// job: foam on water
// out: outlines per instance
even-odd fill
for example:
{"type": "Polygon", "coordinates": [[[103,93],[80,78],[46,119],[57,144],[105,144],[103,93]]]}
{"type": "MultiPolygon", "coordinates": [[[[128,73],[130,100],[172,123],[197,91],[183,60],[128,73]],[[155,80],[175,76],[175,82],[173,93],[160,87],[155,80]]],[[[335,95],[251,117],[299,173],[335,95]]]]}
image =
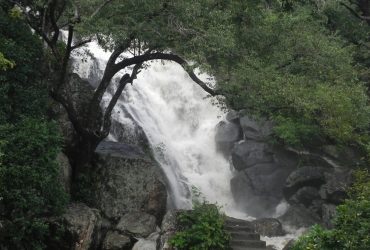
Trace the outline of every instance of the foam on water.
{"type": "MultiPolygon", "coordinates": [[[[222,206],[227,215],[243,219],[253,219],[245,213],[238,210],[234,202],[230,188],[230,180],[233,175],[229,162],[216,151],[215,136],[215,125],[223,119],[225,114],[216,106],[212,104],[212,98],[208,98],[206,93],[190,79],[186,72],[176,63],[154,61],[148,68],[142,70],[133,84],[127,86],[113,111],[112,118],[127,126],[132,126],[131,122],[122,110],[122,106],[130,115],[144,130],[149,140],[156,159],[160,164],[168,180],[172,205],[177,208],[187,209],[191,207],[191,198],[190,191],[192,186],[196,187],[209,202],[216,203],[222,206]]],[[[93,81],[101,78],[104,68],[109,57],[109,53],[101,49],[96,43],[92,42],[87,47],[94,59],[80,60],[84,57],[81,52],[73,54],[76,64],[75,71],[83,78],[93,81]]],[[[296,237],[300,231],[296,231],[283,237],[263,238],[263,239],[281,249],[288,240],[296,237]]],[[[112,92],[104,94],[102,106],[107,106],[111,97],[112,92]]],[[[286,204],[282,203],[276,210],[277,215],[286,209],[286,204]]],[[[115,81],[113,81],[111,88],[115,89],[115,81]]],[[[107,139],[116,140],[112,135],[107,139]]]]}

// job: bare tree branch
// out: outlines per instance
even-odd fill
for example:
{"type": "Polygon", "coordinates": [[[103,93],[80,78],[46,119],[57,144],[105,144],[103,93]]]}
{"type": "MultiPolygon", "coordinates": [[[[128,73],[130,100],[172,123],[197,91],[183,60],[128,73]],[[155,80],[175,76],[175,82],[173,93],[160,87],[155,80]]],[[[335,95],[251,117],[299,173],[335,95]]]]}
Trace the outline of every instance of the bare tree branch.
{"type": "Polygon", "coordinates": [[[77,43],[71,47],[71,50],[73,50],[82,46],[86,44],[91,42],[92,40],[90,37],[89,39],[81,41],[77,43]]]}

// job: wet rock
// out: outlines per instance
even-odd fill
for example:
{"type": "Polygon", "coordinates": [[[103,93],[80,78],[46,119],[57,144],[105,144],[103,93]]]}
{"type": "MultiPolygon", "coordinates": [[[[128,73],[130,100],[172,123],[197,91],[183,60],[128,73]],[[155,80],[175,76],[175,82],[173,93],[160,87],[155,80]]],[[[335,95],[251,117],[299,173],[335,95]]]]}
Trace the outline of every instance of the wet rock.
{"type": "Polygon", "coordinates": [[[255,232],[263,236],[273,237],[277,236],[281,236],[285,234],[284,229],[283,231],[282,225],[280,221],[274,218],[261,218],[263,219],[258,219],[251,222],[254,228],[255,232]]]}
{"type": "Polygon", "coordinates": [[[288,209],[285,214],[281,216],[278,218],[282,223],[295,228],[309,227],[315,224],[320,224],[321,222],[320,218],[318,215],[302,205],[293,205],[288,208],[288,209]]]}
{"type": "Polygon", "coordinates": [[[239,124],[240,117],[239,112],[238,112],[234,110],[230,110],[227,114],[226,116],[226,120],[233,123],[238,124],[239,124]]]}
{"type": "Polygon", "coordinates": [[[323,204],[322,207],[322,218],[324,226],[328,228],[333,228],[333,220],[335,217],[337,213],[336,210],[336,206],[332,204],[323,204]]]}
{"type": "Polygon", "coordinates": [[[353,180],[352,176],[351,171],[346,170],[342,170],[332,173],[327,173],[326,176],[327,182],[321,187],[320,192],[322,199],[334,204],[341,204],[347,198],[346,189],[352,184],[353,180]]]}
{"type": "Polygon", "coordinates": [[[113,231],[110,231],[107,233],[102,246],[102,250],[127,250],[131,249],[131,245],[132,246],[130,238],[124,235],[122,235],[117,232],[113,231]]]}
{"type": "Polygon", "coordinates": [[[215,138],[216,142],[217,150],[221,152],[226,156],[229,156],[232,148],[233,148],[234,143],[242,139],[242,132],[240,126],[230,122],[222,121],[217,124],[216,129],[216,133],[215,138]]]}
{"type": "Polygon", "coordinates": [[[256,141],[262,141],[267,140],[272,133],[273,124],[270,122],[262,119],[258,121],[248,116],[242,116],[240,119],[240,124],[242,128],[245,139],[248,139],[256,141]]]}
{"type": "Polygon", "coordinates": [[[273,162],[273,155],[266,144],[261,142],[247,141],[242,142],[235,145],[232,151],[231,158],[232,156],[232,163],[235,169],[239,171],[253,166],[257,164],[268,163],[273,162]]]}
{"type": "Polygon", "coordinates": [[[132,212],[124,215],[120,220],[117,226],[116,227],[117,230],[121,232],[127,233],[136,237],[140,237],[144,238],[148,236],[156,230],[156,218],[153,216],[149,214],[141,212],[132,212]]]}
{"type": "Polygon", "coordinates": [[[119,142],[136,146],[145,152],[150,151],[150,145],[147,137],[142,127],[137,124],[131,116],[126,110],[125,106],[121,103],[117,103],[116,106],[120,111],[117,113],[112,114],[110,134],[119,142]]]}
{"type": "Polygon", "coordinates": [[[238,174],[231,179],[231,190],[235,201],[243,210],[248,211],[249,214],[258,218],[272,216],[275,211],[276,206],[278,205],[283,197],[283,189],[287,177],[292,170],[292,168],[278,165],[276,164],[259,164],[238,173],[238,174]]]}
{"type": "Polygon", "coordinates": [[[160,221],[166,211],[167,195],[167,191],[164,182],[165,178],[162,173],[158,164],[145,154],[138,147],[121,143],[109,142],[102,142],[96,150],[98,154],[96,181],[93,188],[94,202],[96,207],[100,209],[108,219],[117,220],[123,215],[130,212],[141,211],[152,214],[160,221]]]}
{"type": "Polygon", "coordinates": [[[286,184],[283,191],[284,191],[284,195],[287,200],[289,200],[291,196],[295,193],[301,188],[307,186],[319,188],[321,185],[325,183],[325,173],[330,171],[330,169],[319,167],[304,166],[299,168],[290,174],[286,181],[286,184]]]}
{"type": "Polygon", "coordinates": [[[132,249],[133,250],[157,250],[157,243],[159,238],[159,234],[157,233],[152,233],[148,238],[144,239],[139,239],[138,242],[137,241],[132,249]]]}
{"type": "Polygon", "coordinates": [[[173,250],[173,247],[169,245],[168,240],[172,237],[173,237],[176,232],[177,224],[177,217],[179,213],[179,210],[169,210],[165,215],[162,222],[161,229],[160,245],[160,249],[165,250],[173,250]]]}
{"type": "Polygon", "coordinates": [[[64,189],[66,193],[70,193],[71,188],[72,168],[69,162],[69,160],[67,156],[63,153],[61,152],[57,155],[57,159],[56,159],[59,165],[59,179],[62,184],[62,186],[64,189]]]}
{"type": "Polygon", "coordinates": [[[319,191],[317,188],[313,187],[306,186],[301,188],[291,197],[290,196],[289,203],[294,204],[302,204],[306,207],[307,207],[311,206],[314,200],[316,200],[320,199],[319,191]]]}

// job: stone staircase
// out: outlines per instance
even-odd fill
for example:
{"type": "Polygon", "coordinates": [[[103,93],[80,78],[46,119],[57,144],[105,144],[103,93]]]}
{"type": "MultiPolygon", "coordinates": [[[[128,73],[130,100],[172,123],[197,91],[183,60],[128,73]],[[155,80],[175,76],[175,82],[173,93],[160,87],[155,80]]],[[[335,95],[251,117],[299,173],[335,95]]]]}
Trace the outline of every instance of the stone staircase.
{"type": "Polygon", "coordinates": [[[260,235],[254,232],[253,227],[250,222],[238,219],[227,217],[225,224],[226,231],[230,232],[231,238],[230,245],[233,250],[261,250],[266,249],[266,242],[260,240],[260,235]]]}

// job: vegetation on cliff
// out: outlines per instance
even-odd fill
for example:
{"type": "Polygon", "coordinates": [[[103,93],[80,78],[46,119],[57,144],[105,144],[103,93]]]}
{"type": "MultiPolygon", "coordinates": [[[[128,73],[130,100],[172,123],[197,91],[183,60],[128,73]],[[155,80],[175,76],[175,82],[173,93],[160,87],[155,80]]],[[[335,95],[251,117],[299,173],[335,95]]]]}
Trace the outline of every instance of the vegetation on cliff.
{"type": "MultiPolygon", "coordinates": [[[[22,0],[6,1],[2,0],[0,12],[0,210],[1,223],[6,225],[7,230],[0,243],[12,249],[21,249],[28,245],[35,249],[42,249],[48,230],[44,217],[58,214],[62,209],[66,199],[57,181],[58,175],[55,159],[61,145],[55,124],[47,116],[49,96],[63,105],[76,132],[76,146],[69,156],[75,169],[88,166],[96,146],[109,134],[111,112],[126,85],[133,82],[142,69],[152,60],[169,60],[180,64],[194,81],[211,95],[219,95],[227,108],[243,109],[251,115],[267,117],[275,122],[275,136],[278,141],[294,147],[318,147],[331,143],[344,148],[348,146],[361,149],[364,157],[370,157],[369,65],[370,1],[364,0],[343,1],[327,0],[292,0],[224,1],[213,0],[187,1],[124,1],[22,0]],[[72,94],[65,87],[69,77],[68,69],[72,53],[93,39],[112,52],[98,87],[86,106],[77,110],[73,104],[72,94]],[[112,79],[123,69],[130,69],[130,73],[124,74],[103,116],[99,117],[100,102],[112,79]],[[214,90],[192,72],[196,66],[214,76],[218,83],[214,90]],[[65,44],[59,40],[62,28],[66,38],[65,44]],[[130,52],[132,56],[125,57],[124,52],[130,52]]],[[[316,228],[308,238],[303,238],[299,244],[322,244],[322,249],[333,245],[345,248],[349,241],[359,243],[358,248],[367,247],[369,226],[359,214],[368,216],[369,205],[366,191],[356,190],[341,208],[333,231],[316,228]],[[354,228],[360,231],[354,236],[354,228]]],[[[194,211],[183,217],[184,229],[172,243],[184,249],[202,239],[210,249],[226,244],[227,238],[221,231],[222,218],[217,208],[205,203],[197,205],[194,211]],[[209,222],[199,225],[201,233],[189,226],[194,218],[209,222]],[[208,223],[215,223],[217,235],[209,236],[208,223]]],[[[361,187],[368,188],[368,182],[360,181],[361,187]]]]}
{"type": "Polygon", "coordinates": [[[355,175],[356,181],[353,187],[348,192],[350,197],[342,205],[337,206],[337,213],[338,213],[334,222],[334,228],[331,230],[327,230],[319,226],[313,227],[308,234],[301,237],[294,246],[292,250],[330,250],[334,249],[353,250],[365,250],[370,249],[370,175],[367,170],[357,171],[355,175]]]}
{"type": "Polygon", "coordinates": [[[66,201],[66,196],[59,182],[59,169],[55,159],[57,154],[60,150],[60,139],[56,125],[53,121],[48,120],[46,115],[48,95],[47,88],[41,77],[40,62],[42,52],[40,40],[32,34],[28,26],[21,20],[8,14],[7,7],[1,6],[0,11],[0,49],[7,60],[7,70],[0,73],[0,222],[5,229],[0,234],[0,248],[11,249],[43,249],[49,233],[47,217],[60,214],[66,201]]]}

